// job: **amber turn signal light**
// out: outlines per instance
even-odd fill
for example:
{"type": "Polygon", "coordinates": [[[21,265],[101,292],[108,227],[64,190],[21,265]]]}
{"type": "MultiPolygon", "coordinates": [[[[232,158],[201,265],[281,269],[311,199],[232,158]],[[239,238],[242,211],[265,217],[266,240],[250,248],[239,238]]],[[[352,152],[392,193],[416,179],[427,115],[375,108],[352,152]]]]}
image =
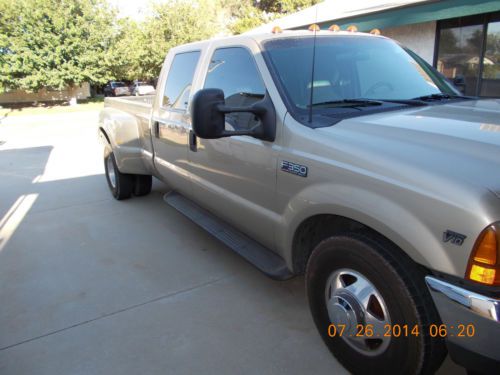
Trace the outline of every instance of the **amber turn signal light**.
{"type": "Polygon", "coordinates": [[[499,247],[500,243],[500,234],[495,225],[493,225],[486,228],[480,235],[475,244],[468,263],[466,275],[467,279],[483,284],[493,286],[500,286],[500,251],[499,247]]]}
{"type": "Polygon", "coordinates": [[[315,24],[313,24],[309,26],[308,30],[311,31],[320,31],[320,29],[319,25],[315,24]]]}
{"type": "Polygon", "coordinates": [[[358,29],[355,25],[351,25],[347,27],[347,31],[352,32],[357,32],[358,30],[358,29]]]}
{"type": "Polygon", "coordinates": [[[331,25],[328,29],[329,31],[336,32],[340,31],[340,27],[338,25],[334,24],[335,25],[331,25]]]}
{"type": "Polygon", "coordinates": [[[381,35],[381,31],[379,29],[375,28],[371,30],[370,33],[370,34],[377,35],[381,35]]]}

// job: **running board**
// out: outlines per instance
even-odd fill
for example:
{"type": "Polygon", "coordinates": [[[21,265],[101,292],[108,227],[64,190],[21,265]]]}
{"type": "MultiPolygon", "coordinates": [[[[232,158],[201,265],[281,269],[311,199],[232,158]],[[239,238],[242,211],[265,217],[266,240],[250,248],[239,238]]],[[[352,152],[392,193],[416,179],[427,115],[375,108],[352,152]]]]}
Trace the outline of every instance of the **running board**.
{"type": "Polygon", "coordinates": [[[285,280],[294,276],[289,270],[283,259],[270,250],[258,243],[228,224],[224,222],[206,210],[202,208],[187,198],[175,192],[164,194],[164,201],[215,237],[271,278],[278,280],[285,280]]]}

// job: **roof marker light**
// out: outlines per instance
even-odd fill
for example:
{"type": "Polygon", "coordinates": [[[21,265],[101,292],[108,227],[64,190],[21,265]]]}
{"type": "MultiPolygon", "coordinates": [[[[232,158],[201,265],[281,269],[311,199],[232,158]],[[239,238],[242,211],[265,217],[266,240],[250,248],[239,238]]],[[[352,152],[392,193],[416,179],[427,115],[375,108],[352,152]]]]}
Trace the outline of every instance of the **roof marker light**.
{"type": "Polygon", "coordinates": [[[310,31],[320,31],[320,27],[316,24],[311,24],[308,29],[310,31]]]}
{"type": "Polygon", "coordinates": [[[357,32],[358,30],[358,28],[354,25],[350,25],[349,27],[348,25],[347,31],[352,32],[357,32]]]}
{"type": "Polygon", "coordinates": [[[282,27],[276,26],[275,25],[272,29],[272,31],[270,31],[274,34],[281,33],[284,31],[280,28],[282,27]]]}
{"type": "Polygon", "coordinates": [[[340,27],[338,25],[334,24],[332,25],[328,28],[329,31],[336,32],[340,31],[340,27]]]}
{"type": "Polygon", "coordinates": [[[381,35],[381,31],[379,29],[375,28],[371,30],[370,33],[370,34],[377,35],[381,35]]]}

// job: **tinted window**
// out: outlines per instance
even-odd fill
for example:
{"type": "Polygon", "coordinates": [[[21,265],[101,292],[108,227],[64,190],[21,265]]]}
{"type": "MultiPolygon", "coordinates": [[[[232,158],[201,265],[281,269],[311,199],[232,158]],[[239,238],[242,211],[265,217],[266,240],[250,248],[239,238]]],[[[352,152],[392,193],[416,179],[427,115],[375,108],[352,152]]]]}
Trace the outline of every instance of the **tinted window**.
{"type": "Polygon", "coordinates": [[[487,96],[500,97],[500,21],[492,22],[488,23],[485,56],[483,60],[483,68],[481,92],[481,96],[487,96]]]}
{"type": "Polygon", "coordinates": [[[438,70],[457,86],[461,91],[468,95],[476,95],[496,97],[500,97],[500,12],[492,13],[457,18],[440,21],[438,25],[439,41],[435,64],[438,70]]]}
{"type": "Polygon", "coordinates": [[[111,82],[111,87],[115,88],[118,87],[125,87],[125,84],[122,82],[113,82],[112,84],[111,82]]]}
{"type": "Polygon", "coordinates": [[[193,52],[182,53],[175,55],[168,74],[163,100],[163,106],[176,109],[186,109],[187,105],[193,77],[199,58],[201,52],[197,51],[193,52]]]}
{"type": "MultiPolygon", "coordinates": [[[[248,50],[240,47],[226,48],[216,50],[210,62],[204,87],[223,89],[225,96],[227,106],[249,106],[262,99],[265,94],[265,87],[258,71],[253,57],[248,50]]],[[[235,129],[248,129],[257,125],[259,120],[252,114],[248,113],[231,113],[226,116],[226,125],[235,129]]]]}
{"type": "Polygon", "coordinates": [[[470,95],[475,95],[478,82],[480,68],[479,64],[483,37],[483,25],[468,25],[468,26],[444,28],[441,29],[437,65],[438,70],[448,78],[455,81],[465,94],[470,95]]]}
{"type": "Polygon", "coordinates": [[[401,47],[388,39],[369,37],[335,36],[337,37],[318,37],[316,41],[316,51],[314,77],[311,83],[313,37],[270,40],[264,44],[280,81],[295,108],[299,110],[307,110],[310,100],[311,86],[313,86],[313,104],[356,98],[381,99],[409,99],[444,91],[454,93],[449,86],[436,78],[436,74],[423,66],[401,47]]]}

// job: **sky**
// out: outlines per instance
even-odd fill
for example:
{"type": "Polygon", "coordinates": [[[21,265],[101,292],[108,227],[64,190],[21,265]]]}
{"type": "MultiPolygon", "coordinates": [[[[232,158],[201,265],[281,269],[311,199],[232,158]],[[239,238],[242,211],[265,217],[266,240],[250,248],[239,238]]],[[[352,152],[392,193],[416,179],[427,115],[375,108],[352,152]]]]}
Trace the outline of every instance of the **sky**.
{"type": "Polygon", "coordinates": [[[169,0],[107,0],[110,4],[118,8],[120,17],[130,17],[134,19],[139,20],[143,19],[147,14],[148,5],[152,2],[165,2],[169,0]]]}

